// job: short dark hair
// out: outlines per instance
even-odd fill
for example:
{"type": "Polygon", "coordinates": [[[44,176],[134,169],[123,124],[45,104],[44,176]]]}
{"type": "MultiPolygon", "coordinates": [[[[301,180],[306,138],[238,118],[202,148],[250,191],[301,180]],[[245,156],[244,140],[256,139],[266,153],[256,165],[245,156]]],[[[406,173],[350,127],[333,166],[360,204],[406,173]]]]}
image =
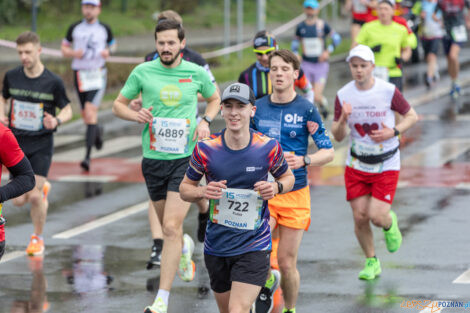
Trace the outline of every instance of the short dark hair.
{"type": "Polygon", "coordinates": [[[294,70],[299,70],[300,68],[300,63],[297,57],[292,51],[285,49],[279,49],[281,50],[277,50],[270,54],[269,61],[269,66],[271,66],[271,60],[276,56],[281,58],[287,63],[293,64],[292,65],[294,70]]]}
{"type": "Polygon", "coordinates": [[[38,44],[40,43],[40,39],[38,35],[36,33],[29,31],[27,31],[22,33],[17,37],[16,42],[17,45],[23,45],[29,43],[38,44]]]}
{"type": "Polygon", "coordinates": [[[160,32],[168,30],[176,29],[177,31],[179,40],[182,41],[185,37],[185,33],[183,28],[181,24],[178,22],[174,20],[169,19],[165,19],[158,22],[155,29],[155,40],[157,40],[157,33],[160,32]]]}

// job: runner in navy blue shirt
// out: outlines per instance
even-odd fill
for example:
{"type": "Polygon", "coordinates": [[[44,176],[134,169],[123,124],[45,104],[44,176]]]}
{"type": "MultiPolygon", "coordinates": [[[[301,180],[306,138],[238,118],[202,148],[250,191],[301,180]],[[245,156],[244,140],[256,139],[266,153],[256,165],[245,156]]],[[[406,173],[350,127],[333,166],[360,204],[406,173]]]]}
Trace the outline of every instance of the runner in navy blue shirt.
{"type": "Polygon", "coordinates": [[[180,195],[184,200],[193,202],[203,198],[210,199],[210,217],[207,229],[204,249],[206,266],[209,272],[212,289],[221,312],[228,312],[228,308],[237,312],[248,312],[265,282],[269,269],[269,255],[271,248],[271,241],[267,203],[275,194],[287,192],[293,187],[294,178],[283,155],[282,149],[277,141],[249,128],[250,118],[254,116],[256,109],[253,105],[255,101],[254,93],[246,84],[236,83],[226,88],[222,97],[222,113],[226,123],[226,129],[199,142],[193,152],[188,170],[180,187],[180,195]],[[200,186],[199,182],[205,174],[208,186],[200,186]],[[267,182],[268,173],[272,174],[276,182],[267,182]]]}

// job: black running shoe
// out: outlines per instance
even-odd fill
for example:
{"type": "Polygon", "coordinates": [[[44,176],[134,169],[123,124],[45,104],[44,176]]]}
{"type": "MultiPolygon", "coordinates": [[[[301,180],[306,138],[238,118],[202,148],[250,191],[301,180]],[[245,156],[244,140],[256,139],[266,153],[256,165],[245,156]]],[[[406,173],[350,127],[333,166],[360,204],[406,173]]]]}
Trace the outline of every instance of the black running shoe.
{"type": "Polygon", "coordinates": [[[200,243],[204,242],[207,225],[207,223],[209,216],[209,212],[205,213],[199,213],[198,218],[198,223],[197,238],[200,243]]]}
{"type": "Polygon", "coordinates": [[[98,126],[98,132],[95,141],[95,147],[97,150],[101,150],[103,146],[103,140],[104,130],[103,126],[99,125],[98,126]]]}
{"type": "Polygon", "coordinates": [[[270,288],[264,286],[262,287],[254,304],[253,303],[252,312],[255,313],[270,313],[273,309],[274,302],[273,301],[273,296],[280,284],[281,277],[280,276],[280,272],[276,270],[271,270],[271,273],[274,275],[275,279],[270,288]]]}
{"type": "Polygon", "coordinates": [[[147,263],[147,270],[149,270],[153,268],[155,265],[155,267],[159,267],[161,264],[161,257],[162,249],[154,245],[152,246],[152,250],[149,261],[147,263]]]}
{"type": "Polygon", "coordinates": [[[90,159],[84,159],[80,164],[80,166],[84,171],[89,172],[90,166],[90,159]]]}

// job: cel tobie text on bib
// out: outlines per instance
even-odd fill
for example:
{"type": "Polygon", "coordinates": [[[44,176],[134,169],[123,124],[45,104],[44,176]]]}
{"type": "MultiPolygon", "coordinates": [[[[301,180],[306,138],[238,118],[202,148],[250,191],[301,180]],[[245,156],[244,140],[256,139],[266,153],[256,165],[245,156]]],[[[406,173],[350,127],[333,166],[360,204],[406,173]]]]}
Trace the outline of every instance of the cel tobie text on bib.
{"type": "Polygon", "coordinates": [[[188,145],[190,130],[190,120],[188,119],[170,118],[154,117],[150,128],[150,149],[156,151],[174,154],[183,154],[188,152],[188,145]]]}
{"type": "MultiPolygon", "coordinates": [[[[358,141],[353,139],[352,141],[351,148],[356,154],[360,156],[373,155],[379,155],[384,153],[382,144],[372,144],[372,145],[361,143],[358,141]]],[[[381,173],[383,170],[383,162],[378,163],[374,164],[369,164],[362,162],[358,159],[351,156],[351,162],[350,166],[355,169],[358,170],[371,173],[381,173]]]]}
{"type": "Polygon", "coordinates": [[[389,80],[389,71],[387,67],[380,66],[376,66],[373,71],[373,76],[379,78],[388,82],[389,80]]]}
{"type": "Polygon", "coordinates": [[[254,230],[260,227],[262,221],[261,212],[263,205],[263,200],[256,191],[245,189],[226,188],[223,192],[222,199],[210,200],[210,218],[213,223],[236,229],[249,230],[254,230]]]}
{"type": "Polygon", "coordinates": [[[321,38],[303,38],[303,43],[304,55],[308,57],[319,57],[323,52],[323,39],[321,38]]]}
{"type": "Polygon", "coordinates": [[[78,77],[77,76],[79,91],[81,92],[85,92],[95,90],[99,90],[103,88],[104,83],[102,69],[98,68],[98,69],[83,70],[79,70],[77,73],[78,77]]]}
{"type": "Polygon", "coordinates": [[[43,127],[43,121],[44,107],[43,103],[35,103],[23,101],[12,99],[11,120],[11,125],[13,128],[30,131],[40,131],[43,127]]]}
{"type": "Polygon", "coordinates": [[[453,26],[451,32],[453,40],[458,43],[463,43],[467,41],[468,40],[467,31],[465,25],[462,25],[458,26],[453,26]]]}

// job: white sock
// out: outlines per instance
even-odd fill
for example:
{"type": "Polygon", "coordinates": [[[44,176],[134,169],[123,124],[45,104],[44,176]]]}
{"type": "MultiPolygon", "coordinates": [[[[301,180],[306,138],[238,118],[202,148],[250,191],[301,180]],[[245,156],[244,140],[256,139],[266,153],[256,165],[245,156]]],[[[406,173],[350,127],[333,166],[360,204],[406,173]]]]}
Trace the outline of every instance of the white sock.
{"type": "Polygon", "coordinates": [[[184,241],[183,239],[183,244],[182,253],[187,253],[189,251],[189,247],[187,241],[184,241]]]}
{"type": "Polygon", "coordinates": [[[168,301],[170,293],[169,291],[161,289],[159,289],[156,297],[155,300],[160,297],[164,301],[165,305],[169,306],[168,305],[168,301]]]}

